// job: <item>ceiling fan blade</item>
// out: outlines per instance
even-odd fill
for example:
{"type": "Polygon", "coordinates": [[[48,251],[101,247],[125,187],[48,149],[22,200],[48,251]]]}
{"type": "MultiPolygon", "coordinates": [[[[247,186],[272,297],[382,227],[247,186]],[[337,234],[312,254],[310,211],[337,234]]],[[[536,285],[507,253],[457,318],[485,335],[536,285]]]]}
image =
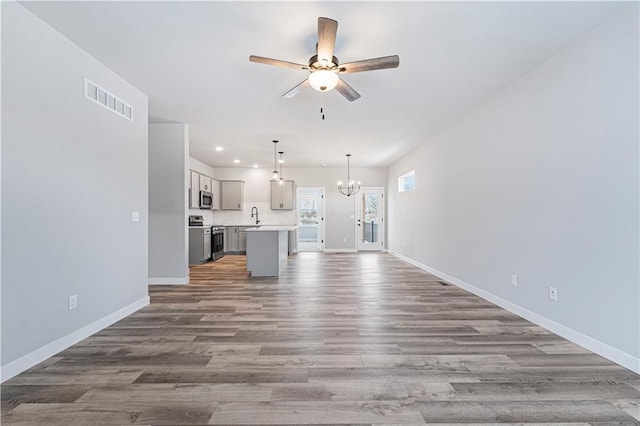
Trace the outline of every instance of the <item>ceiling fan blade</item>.
{"type": "Polygon", "coordinates": [[[335,89],[341,94],[348,100],[352,102],[356,100],[362,96],[357,92],[343,80],[339,79],[335,89]]]}
{"type": "Polygon", "coordinates": [[[389,56],[364,60],[343,64],[338,67],[338,72],[343,73],[351,73],[375,70],[393,68],[399,67],[399,55],[392,55],[394,56],[389,56]]]}
{"type": "Polygon", "coordinates": [[[251,55],[249,58],[250,61],[253,62],[276,66],[280,67],[291,68],[295,69],[308,70],[309,68],[307,65],[300,64],[279,60],[259,56],[251,55]]]}
{"type": "Polygon", "coordinates": [[[319,17],[318,20],[318,36],[317,53],[318,61],[322,61],[326,60],[328,64],[332,64],[336,37],[338,22],[329,18],[319,17]]]}
{"type": "Polygon", "coordinates": [[[282,95],[282,97],[287,99],[291,98],[310,85],[308,79],[306,79],[300,83],[282,95]]]}

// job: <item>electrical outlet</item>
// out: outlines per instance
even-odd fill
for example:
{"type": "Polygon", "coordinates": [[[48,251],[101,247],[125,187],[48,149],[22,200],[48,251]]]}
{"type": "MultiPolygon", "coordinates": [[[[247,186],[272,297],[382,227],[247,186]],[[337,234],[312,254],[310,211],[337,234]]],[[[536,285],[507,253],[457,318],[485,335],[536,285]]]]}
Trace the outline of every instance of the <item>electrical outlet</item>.
{"type": "Polygon", "coordinates": [[[78,296],[76,295],[70,295],[68,299],[68,310],[73,310],[77,308],[78,304],[78,296]]]}
{"type": "Polygon", "coordinates": [[[511,275],[511,281],[510,281],[512,286],[517,287],[518,285],[518,279],[517,275],[511,275]]]}
{"type": "Polygon", "coordinates": [[[403,248],[406,248],[406,242],[403,242],[403,248]]]}
{"type": "Polygon", "coordinates": [[[139,222],[140,218],[140,213],[137,211],[133,211],[132,214],[132,221],[135,222],[139,222]]]}
{"type": "Polygon", "coordinates": [[[347,238],[344,238],[343,241],[345,243],[347,243],[347,238]]]}
{"type": "Polygon", "coordinates": [[[549,299],[554,300],[552,301],[557,301],[558,292],[556,288],[554,287],[549,286],[549,299]]]}

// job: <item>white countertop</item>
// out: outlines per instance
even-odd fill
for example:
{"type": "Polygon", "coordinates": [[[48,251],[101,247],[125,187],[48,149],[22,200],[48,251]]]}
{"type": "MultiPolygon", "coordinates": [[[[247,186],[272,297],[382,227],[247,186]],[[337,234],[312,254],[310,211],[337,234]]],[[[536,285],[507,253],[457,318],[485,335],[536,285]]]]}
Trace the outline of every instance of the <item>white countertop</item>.
{"type": "Polygon", "coordinates": [[[260,225],[256,225],[254,221],[253,223],[227,223],[223,225],[219,225],[221,226],[228,227],[248,227],[252,228],[256,227],[273,226],[293,226],[295,225],[279,224],[263,224],[262,221],[260,225]]]}
{"type": "Polygon", "coordinates": [[[245,231],[250,232],[255,232],[276,231],[292,231],[296,229],[297,229],[297,225],[276,225],[274,226],[261,226],[250,228],[245,231]]]}

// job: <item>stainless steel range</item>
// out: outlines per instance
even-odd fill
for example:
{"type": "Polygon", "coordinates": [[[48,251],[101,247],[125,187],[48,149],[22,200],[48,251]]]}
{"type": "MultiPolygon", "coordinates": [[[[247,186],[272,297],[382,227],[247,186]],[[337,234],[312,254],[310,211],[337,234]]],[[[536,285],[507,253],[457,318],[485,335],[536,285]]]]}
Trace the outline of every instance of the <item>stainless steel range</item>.
{"type": "Polygon", "coordinates": [[[199,215],[189,215],[189,264],[201,264],[211,260],[216,260],[224,256],[224,226],[203,225],[203,216],[199,215]]]}
{"type": "Polygon", "coordinates": [[[212,260],[216,260],[224,256],[224,226],[215,226],[215,225],[211,227],[212,251],[212,260]]]}

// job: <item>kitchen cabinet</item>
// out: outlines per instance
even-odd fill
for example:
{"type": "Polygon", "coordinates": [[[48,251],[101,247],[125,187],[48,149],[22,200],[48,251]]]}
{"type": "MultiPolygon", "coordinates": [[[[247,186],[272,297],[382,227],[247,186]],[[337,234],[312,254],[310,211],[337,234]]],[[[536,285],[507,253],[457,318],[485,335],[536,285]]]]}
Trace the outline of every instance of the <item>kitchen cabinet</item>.
{"type": "Polygon", "coordinates": [[[213,197],[212,208],[214,210],[220,210],[220,182],[210,177],[191,170],[190,175],[189,208],[194,209],[200,209],[200,191],[206,191],[212,193],[213,197]]]}
{"type": "Polygon", "coordinates": [[[211,235],[211,227],[189,227],[189,263],[190,265],[206,263],[207,261],[211,259],[211,250],[212,246],[211,235]]]}
{"type": "Polygon", "coordinates": [[[224,246],[224,250],[225,254],[229,253],[242,254],[246,253],[247,229],[253,226],[225,226],[224,246]]]}
{"type": "Polygon", "coordinates": [[[295,202],[295,181],[286,180],[281,184],[278,182],[271,182],[271,210],[293,210],[295,202]]]}
{"type": "Polygon", "coordinates": [[[199,186],[200,184],[200,190],[203,191],[212,192],[211,185],[212,187],[212,179],[209,177],[204,175],[200,175],[200,181],[199,186]]]}
{"type": "Polygon", "coordinates": [[[220,182],[214,179],[211,179],[211,191],[213,195],[213,199],[212,208],[214,210],[219,210],[220,208],[220,182]]]}
{"type": "Polygon", "coordinates": [[[194,209],[199,209],[199,200],[200,176],[198,173],[191,171],[190,174],[190,185],[189,204],[189,208],[194,209]]]}
{"type": "Polygon", "coordinates": [[[221,199],[220,210],[242,210],[244,202],[244,181],[220,181],[221,189],[221,199]]]}

